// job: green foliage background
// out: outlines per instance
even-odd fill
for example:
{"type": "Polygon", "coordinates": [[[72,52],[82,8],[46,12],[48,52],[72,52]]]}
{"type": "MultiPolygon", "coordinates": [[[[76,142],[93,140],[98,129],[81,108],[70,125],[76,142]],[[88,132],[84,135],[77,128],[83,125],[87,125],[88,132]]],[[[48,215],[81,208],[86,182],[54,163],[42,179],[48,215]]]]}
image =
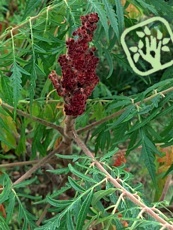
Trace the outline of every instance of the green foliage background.
{"type": "MultiPolygon", "coordinates": [[[[83,134],[80,136],[84,139],[88,136],[87,144],[100,160],[104,162],[112,176],[122,178],[124,187],[133,193],[138,193],[145,202],[158,202],[164,186],[158,187],[165,175],[172,174],[173,162],[170,162],[169,168],[161,174],[158,174],[158,164],[156,158],[164,155],[156,146],[169,147],[173,142],[172,138],[173,130],[172,126],[173,94],[172,80],[173,66],[145,77],[141,77],[134,73],[128,63],[120,42],[121,35],[125,28],[134,25],[148,17],[157,16],[164,17],[172,26],[173,1],[151,0],[128,0],[123,7],[121,0],[56,0],[52,1],[40,0],[23,0],[9,1],[2,0],[0,4],[0,23],[1,27],[0,42],[0,97],[3,103],[0,107],[0,156],[2,163],[8,163],[33,160],[43,158],[55,145],[62,135],[50,125],[63,125],[64,116],[63,107],[63,101],[54,90],[48,76],[51,70],[55,70],[61,75],[60,67],[57,63],[57,58],[66,51],[65,41],[80,24],[80,16],[92,12],[97,12],[100,19],[92,44],[97,48],[97,55],[100,59],[97,71],[100,81],[87,104],[86,112],[76,119],[76,129],[83,134]],[[127,164],[119,167],[114,167],[112,158],[122,147],[126,149],[127,164]],[[127,11],[129,4],[133,4],[137,10],[135,17],[131,17],[127,11]],[[149,188],[145,190],[142,183],[145,179],[142,173],[149,179],[149,188]],[[94,122],[98,122],[89,128],[86,133],[81,131],[94,122]],[[140,165],[136,169],[132,158],[140,165]],[[126,166],[132,169],[132,173],[126,170],[126,166]],[[151,196],[149,197],[143,192],[147,190],[151,196]],[[134,176],[139,173],[140,180],[134,176]],[[152,187],[153,193],[149,191],[152,187]]],[[[81,153],[78,147],[74,145],[74,154],[66,157],[73,160],[73,164],[64,169],[61,164],[56,165],[58,169],[50,170],[53,175],[67,175],[66,183],[58,189],[48,179],[48,184],[44,181],[45,175],[41,169],[29,179],[17,185],[12,185],[15,180],[14,172],[18,172],[19,178],[30,166],[16,166],[10,170],[4,167],[0,179],[0,185],[4,185],[0,195],[0,204],[4,204],[7,215],[5,219],[0,214],[0,229],[7,229],[80,229],[88,229],[92,226],[97,226],[101,229],[125,229],[121,221],[125,219],[128,223],[127,229],[160,229],[160,224],[149,217],[142,219],[137,218],[141,210],[129,200],[121,200],[117,208],[122,217],[113,211],[120,195],[118,189],[114,188],[96,168],[92,168],[90,160],[81,153]],[[37,226],[36,222],[47,203],[49,206],[48,213],[41,225],[37,226]],[[70,188],[77,193],[67,200],[62,197],[70,188]],[[41,183],[49,188],[41,193],[41,183]]],[[[172,194],[166,202],[167,207],[172,205],[172,194]]]]}

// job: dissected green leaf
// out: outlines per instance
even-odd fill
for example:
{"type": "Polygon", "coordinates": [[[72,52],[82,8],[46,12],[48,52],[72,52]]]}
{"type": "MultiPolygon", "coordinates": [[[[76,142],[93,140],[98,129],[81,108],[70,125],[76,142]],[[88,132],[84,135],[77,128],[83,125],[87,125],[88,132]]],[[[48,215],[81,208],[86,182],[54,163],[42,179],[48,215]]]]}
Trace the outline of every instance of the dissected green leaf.
{"type": "Polygon", "coordinates": [[[10,230],[10,229],[4,218],[1,216],[0,217],[0,230],[10,230]]]}
{"type": "Polygon", "coordinates": [[[107,16],[103,8],[103,6],[99,1],[95,0],[88,0],[88,3],[89,1],[91,5],[95,12],[97,12],[100,19],[100,21],[105,31],[105,33],[108,40],[109,37],[108,33],[109,27],[107,21],[107,16]]]}
{"type": "Polygon", "coordinates": [[[115,189],[117,188],[110,188],[108,189],[95,192],[93,197],[92,204],[94,206],[95,206],[97,202],[101,200],[103,198],[110,195],[117,190],[115,189]]]}
{"type": "Polygon", "coordinates": [[[77,176],[85,181],[91,182],[92,183],[96,183],[95,179],[94,181],[91,177],[89,177],[82,173],[78,171],[70,164],[68,166],[71,172],[77,176]]]}
{"type": "MultiPolygon", "coordinates": [[[[72,212],[68,211],[66,215],[66,219],[65,224],[66,222],[66,228],[72,230],[76,230],[73,224],[73,219],[72,212]]],[[[62,222],[61,223],[62,225],[62,222]]],[[[62,229],[62,226],[61,227],[62,229]]]]}
{"type": "MultiPolygon", "coordinates": [[[[117,17],[116,16],[113,8],[109,2],[110,1],[104,0],[102,0],[104,4],[108,18],[109,18],[110,24],[112,27],[118,39],[120,38],[119,30],[118,25],[117,17]]],[[[120,12],[120,8],[121,4],[119,4],[118,7],[118,12],[120,12]]],[[[119,2],[119,1],[120,0],[116,1],[119,2]]]]}
{"type": "Polygon", "coordinates": [[[15,204],[15,197],[13,192],[12,191],[9,195],[8,205],[7,205],[6,209],[7,215],[6,220],[7,218],[7,222],[8,224],[11,220],[12,215],[13,216],[15,204]]]}
{"type": "Polygon", "coordinates": [[[20,183],[14,185],[13,187],[16,188],[26,187],[26,186],[31,184],[37,180],[37,177],[34,177],[34,178],[26,180],[20,183]]]}
{"type": "Polygon", "coordinates": [[[46,199],[47,201],[47,202],[51,204],[51,205],[59,208],[63,208],[63,209],[70,205],[73,201],[74,200],[56,200],[52,198],[49,196],[48,195],[46,199]]]}
{"type": "Polygon", "coordinates": [[[107,77],[107,78],[111,77],[112,73],[113,73],[114,67],[112,58],[110,54],[110,51],[109,53],[106,49],[105,52],[105,56],[109,65],[109,73],[107,77]]]}
{"type": "Polygon", "coordinates": [[[11,70],[12,72],[12,74],[10,78],[11,79],[11,83],[13,90],[13,100],[15,111],[16,113],[17,105],[20,98],[21,100],[21,96],[22,84],[21,86],[22,80],[22,76],[21,71],[17,63],[15,62],[14,62],[11,70]]]}
{"type": "Polygon", "coordinates": [[[69,171],[69,169],[67,168],[60,168],[60,169],[46,170],[47,171],[57,175],[62,174],[63,174],[63,175],[68,173],[69,171]]]}
{"type": "Polygon", "coordinates": [[[152,113],[150,113],[152,114],[147,117],[144,118],[146,119],[142,119],[141,122],[137,122],[130,130],[129,132],[131,132],[129,133],[133,132],[138,129],[146,125],[147,124],[158,115],[158,113],[160,110],[160,108],[155,109],[152,113]]]}
{"type": "Polygon", "coordinates": [[[142,130],[141,132],[141,140],[142,148],[141,153],[142,151],[142,157],[144,160],[146,166],[148,170],[152,180],[156,185],[156,175],[155,158],[155,154],[154,150],[156,149],[151,141],[145,134],[142,130]]]}
{"type": "Polygon", "coordinates": [[[116,8],[116,12],[118,21],[118,25],[120,33],[121,34],[124,30],[124,14],[122,4],[123,3],[119,0],[115,0],[116,8]]]}
{"type": "Polygon", "coordinates": [[[119,124],[131,119],[132,117],[132,115],[133,117],[135,112],[136,114],[134,107],[134,105],[131,105],[127,106],[125,110],[115,122],[112,123],[114,124],[111,124],[109,129],[108,130],[113,128],[119,125],[119,124]]]}
{"type": "Polygon", "coordinates": [[[23,20],[27,17],[33,12],[35,11],[37,7],[39,7],[42,2],[42,0],[36,0],[38,1],[32,0],[28,0],[26,6],[23,17],[23,20]]]}
{"type": "Polygon", "coordinates": [[[71,186],[75,191],[80,192],[84,192],[85,190],[85,189],[81,187],[83,186],[81,186],[74,180],[70,177],[68,177],[68,180],[71,186]]]}
{"type": "Polygon", "coordinates": [[[110,144],[110,140],[111,136],[109,131],[107,130],[102,131],[104,132],[99,133],[99,134],[96,139],[96,143],[95,148],[96,152],[97,152],[99,148],[103,151],[105,148],[108,149],[110,144]]]}
{"type": "Polygon", "coordinates": [[[20,138],[18,142],[18,145],[15,151],[16,153],[16,154],[20,155],[26,152],[26,134],[25,136],[26,125],[23,123],[21,127],[21,131],[20,138]]]}
{"type": "Polygon", "coordinates": [[[136,148],[140,145],[140,140],[139,136],[138,138],[139,134],[138,130],[135,131],[131,134],[130,141],[128,145],[128,148],[126,154],[128,155],[130,152],[131,151],[136,148]]]}
{"type": "Polygon", "coordinates": [[[82,205],[79,211],[76,225],[76,230],[81,230],[83,227],[88,211],[91,204],[91,203],[93,196],[93,191],[92,189],[86,197],[82,204],[82,205]]]}
{"type": "Polygon", "coordinates": [[[110,159],[115,153],[116,155],[116,153],[119,149],[117,147],[113,150],[108,152],[109,153],[104,154],[104,156],[100,158],[100,161],[104,161],[103,162],[108,159],[110,159]]]}
{"type": "Polygon", "coordinates": [[[2,87],[2,89],[0,95],[2,99],[5,103],[7,103],[11,105],[13,104],[13,96],[12,87],[10,83],[10,79],[6,77],[0,77],[0,84],[2,87]],[[2,96],[1,94],[2,92],[2,96]]]}
{"type": "Polygon", "coordinates": [[[116,100],[114,101],[108,106],[107,111],[111,112],[112,111],[117,108],[121,108],[126,106],[130,104],[131,104],[131,100],[128,99],[130,98],[123,98],[122,100],[118,99],[118,101],[116,100]]]}
{"type": "Polygon", "coordinates": [[[173,170],[173,164],[172,164],[164,175],[165,178],[169,173],[171,173],[173,170]]]}

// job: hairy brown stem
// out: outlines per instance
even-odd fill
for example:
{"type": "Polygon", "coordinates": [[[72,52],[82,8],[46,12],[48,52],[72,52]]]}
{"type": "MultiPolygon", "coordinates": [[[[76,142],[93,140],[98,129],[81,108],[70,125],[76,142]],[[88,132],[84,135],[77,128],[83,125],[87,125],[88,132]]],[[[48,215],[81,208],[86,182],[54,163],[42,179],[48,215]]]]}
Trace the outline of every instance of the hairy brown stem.
{"type": "Polygon", "coordinates": [[[152,208],[147,206],[142,202],[140,197],[138,195],[134,194],[131,193],[127,190],[119,183],[120,179],[116,179],[112,177],[102,165],[101,163],[96,160],[94,156],[83,142],[79,137],[77,133],[78,132],[73,131],[73,139],[77,144],[84,152],[93,162],[100,171],[104,173],[109,181],[117,188],[122,192],[123,197],[126,197],[138,206],[141,207],[142,212],[146,212],[147,213],[160,223],[162,226],[170,230],[173,230],[173,223],[171,224],[169,223],[157,214],[157,210],[159,214],[159,212],[160,211],[155,208],[152,208]]]}
{"type": "Polygon", "coordinates": [[[65,135],[63,139],[66,144],[70,146],[67,148],[66,149],[64,153],[64,154],[68,155],[71,154],[72,137],[72,132],[74,129],[74,127],[75,117],[71,116],[66,116],[65,121],[64,133],[65,135]]]}
{"type": "MultiPolygon", "coordinates": [[[[72,134],[72,130],[74,129],[75,117],[73,116],[66,116],[65,120],[64,133],[65,134],[63,138],[63,141],[66,143],[67,147],[63,152],[64,155],[68,155],[72,154],[72,141],[73,143],[72,134]]],[[[63,158],[63,163],[66,168],[68,164],[69,162],[70,164],[70,160],[64,159],[63,158]]]]}

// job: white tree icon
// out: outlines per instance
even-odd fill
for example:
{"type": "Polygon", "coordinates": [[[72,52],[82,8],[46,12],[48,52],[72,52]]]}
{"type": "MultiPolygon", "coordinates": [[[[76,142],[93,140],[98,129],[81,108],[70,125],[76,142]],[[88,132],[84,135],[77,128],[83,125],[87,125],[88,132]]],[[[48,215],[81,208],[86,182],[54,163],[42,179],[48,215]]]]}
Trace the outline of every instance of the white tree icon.
{"type": "Polygon", "coordinates": [[[139,59],[140,55],[145,61],[149,62],[154,69],[158,69],[161,65],[161,51],[168,52],[170,51],[169,47],[167,46],[168,42],[169,44],[170,38],[163,38],[163,33],[159,30],[157,30],[157,36],[155,37],[151,34],[151,30],[146,26],[145,25],[144,32],[140,31],[137,31],[136,34],[137,34],[139,38],[143,38],[143,41],[140,39],[137,46],[130,47],[129,50],[134,53],[133,55],[133,59],[135,63],[137,63],[139,59]],[[144,51],[145,49],[145,53],[144,51]]]}

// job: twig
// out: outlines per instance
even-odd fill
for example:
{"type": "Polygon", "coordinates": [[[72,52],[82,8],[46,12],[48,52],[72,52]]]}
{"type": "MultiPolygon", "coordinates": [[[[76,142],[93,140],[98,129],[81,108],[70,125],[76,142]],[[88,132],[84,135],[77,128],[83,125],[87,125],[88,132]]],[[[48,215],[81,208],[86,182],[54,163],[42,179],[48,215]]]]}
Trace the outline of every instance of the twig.
{"type": "Polygon", "coordinates": [[[20,162],[8,163],[0,164],[0,168],[9,168],[18,166],[29,165],[38,163],[40,160],[33,160],[31,161],[26,161],[20,162]]]}
{"type": "Polygon", "coordinates": [[[114,118],[119,116],[120,115],[124,112],[126,108],[124,108],[120,110],[108,116],[107,116],[104,118],[95,122],[92,122],[92,123],[88,125],[83,128],[78,129],[77,132],[79,134],[86,131],[91,130],[93,128],[95,128],[95,126],[99,125],[114,118]]]}
{"type": "Polygon", "coordinates": [[[41,223],[45,217],[47,213],[49,208],[50,208],[50,204],[48,203],[45,207],[39,218],[36,223],[37,226],[40,226],[41,223]]]}
{"type": "Polygon", "coordinates": [[[68,146],[65,144],[67,143],[61,142],[57,148],[49,153],[48,155],[43,158],[35,165],[30,169],[23,175],[17,180],[12,184],[15,185],[22,182],[23,181],[32,175],[32,173],[33,173],[39,168],[48,162],[55,154],[55,153],[59,152],[59,153],[66,149],[68,146]]]}
{"type": "MultiPolygon", "coordinates": [[[[21,110],[17,109],[16,112],[17,114],[30,119],[35,121],[47,127],[50,127],[60,132],[62,136],[63,135],[64,137],[64,132],[62,127],[59,126],[47,121],[35,116],[33,116],[21,110]]],[[[15,110],[13,109],[15,108],[3,102],[2,101],[0,105],[5,108],[10,110],[11,111],[15,110]]]]}
{"type": "MultiPolygon", "coordinates": [[[[69,152],[69,147],[71,150],[71,146],[73,135],[72,131],[74,127],[74,117],[72,116],[67,116],[66,119],[65,126],[64,131],[65,129],[65,133],[63,141],[59,144],[58,148],[57,148],[51,152],[45,157],[42,159],[35,165],[30,169],[22,176],[16,181],[12,184],[14,185],[19,183],[28,178],[34,172],[43,165],[45,165],[57,152],[62,152],[62,150],[65,154],[67,149],[69,152]]],[[[66,162],[65,163],[66,165],[66,162]]]]}
{"type": "Polygon", "coordinates": [[[147,213],[160,223],[162,226],[170,230],[173,230],[173,223],[171,224],[169,223],[161,217],[154,211],[158,210],[155,208],[151,208],[147,206],[142,202],[140,197],[138,195],[134,194],[131,193],[127,190],[119,183],[117,179],[113,178],[105,169],[101,164],[101,163],[96,160],[94,156],[83,142],[79,137],[76,131],[73,131],[73,139],[77,144],[84,152],[93,162],[100,171],[104,173],[109,181],[117,188],[119,188],[122,193],[124,197],[126,197],[141,208],[142,211],[147,213]]]}
{"type": "Polygon", "coordinates": [[[64,142],[70,147],[66,148],[66,149],[64,153],[66,155],[70,155],[72,151],[71,147],[72,143],[72,132],[74,128],[75,117],[71,116],[66,116],[65,121],[64,133],[65,135],[63,141],[64,139],[64,142]]]}
{"type": "MultiPolygon", "coordinates": [[[[48,210],[50,206],[50,204],[47,204],[44,209],[36,223],[37,226],[39,226],[43,220],[46,215],[48,210]]],[[[69,173],[66,175],[65,175],[63,179],[60,183],[57,188],[57,190],[61,188],[66,182],[69,175],[69,173]]]]}
{"type": "Polygon", "coordinates": [[[159,201],[163,201],[169,189],[170,183],[170,182],[172,179],[172,175],[168,175],[168,176],[165,183],[161,196],[159,199],[159,201]]]}
{"type": "MultiPolygon", "coordinates": [[[[77,130],[78,135],[79,134],[88,130],[90,130],[96,126],[101,124],[112,119],[117,117],[122,114],[125,110],[127,108],[124,108],[120,110],[100,120],[92,123],[88,125],[83,128],[77,130]]],[[[145,103],[151,100],[158,95],[162,95],[163,96],[168,93],[173,91],[173,87],[171,87],[167,89],[160,92],[156,92],[155,94],[150,96],[146,98],[142,101],[141,101],[134,103],[135,106],[139,106],[141,103],[145,103]]]]}

